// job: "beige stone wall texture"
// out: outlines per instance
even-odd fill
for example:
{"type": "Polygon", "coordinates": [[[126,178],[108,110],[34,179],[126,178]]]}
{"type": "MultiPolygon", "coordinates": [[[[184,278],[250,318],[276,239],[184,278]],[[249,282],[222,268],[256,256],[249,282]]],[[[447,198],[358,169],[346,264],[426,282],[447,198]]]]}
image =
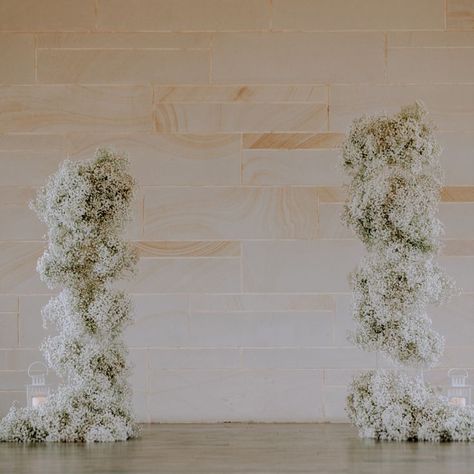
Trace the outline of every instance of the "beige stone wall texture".
{"type": "Polygon", "coordinates": [[[128,153],[140,187],[129,235],[140,252],[139,275],[128,287],[135,301],[135,324],[125,334],[136,369],[132,378],[137,415],[141,421],[181,422],[202,421],[343,421],[345,386],[355,372],[375,366],[376,356],[351,347],[345,336],[351,325],[348,274],[363,253],[360,243],[338,222],[343,196],[338,147],[352,119],[363,113],[391,112],[416,99],[424,101],[439,129],[446,179],[441,208],[446,244],[440,259],[464,291],[447,306],[432,311],[435,327],[446,335],[447,349],[440,367],[426,375],[430,381],[445,385],[448,366],[474,367],[474,0],[0,0],[0,414],[4,414],[14,398],[23,403],[27,364],[39,357],[38,347],[44,335],[39,311],[51,295],[36,273],[34,263],[43,250],[45,229],[27,207],[28,201],[62,159],[90,158],[98,146],[111,145],[128,153]]]}

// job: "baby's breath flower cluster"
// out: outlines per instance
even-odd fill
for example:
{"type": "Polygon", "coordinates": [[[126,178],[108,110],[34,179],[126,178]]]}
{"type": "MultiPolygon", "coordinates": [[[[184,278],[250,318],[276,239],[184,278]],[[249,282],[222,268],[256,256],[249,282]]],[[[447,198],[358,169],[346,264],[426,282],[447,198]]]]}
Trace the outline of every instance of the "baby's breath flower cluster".
{"type": "Polygon", "coordinates": [[[448,298],[454,287],[452,280],[445,275],[435,262],[440,245],[441,224],[438,218],[438,206],[441,177],[439,162],[439,150],[430,127],[425,120],[425,110],[416,103],[393,116],[369,117],[356,120],[343,147],[343,165],[351,180],[343,216],[346,224],[352,228],[370,252],[353,274],[355,332],[352,339],[367,350],[380,350],[395,362],[414,367],[427,367],[436,364],[443,350],[443,338],[432,329],[430,319],[426,313],[426,304],[439,304],[448,298]]]}
{"type": "Polygon", "coordinates": [[[402,441],[406,440],[419,441],[474,441],[474,409],[470,407],[458,407],[450,406],[444,398],[439,396],[418,377],[414,378],[401,374],[381,370],[367,372],[360,375],[353,380],[348,398],[347,410],[351,419],[359,431],[361,437],[377,439],[402,441]]]}
{"type": "Polygon", "coordinates": [[[125,440],[137,434],[131,408],[131,391],[127,381],[128,372],[127,351],[121,336],[124,328],[130,321],[131,302],[128,296],[112,287],[113,281],[134,272],[136,256],[130,245],[119,236],[129,217],[135,182],[128,172],[128,162],[124,157],[105,149],[99,149],[92,161],[65,161],[40,192],[32,205],[41,220],[48,225],[48,247],[38,262],[38,272],[49,288],[63,287],[62,291],[47,304],[42,311],[44,323],[56,325],[59,334],[47,338],[41,347],[48,365],[67,381],[51,394],[46,404],[34,409],[13,407],[0,424],[0,440],[27,442],[50,441],[74,442],[111,441],[125,440]]]}
{"type": "Polygon", "coordinates": [[[345,206],[344,217],[347,224],[352,228],[369,250],[382,250],[386,247],[395,244],[425,252],[436,252],[439,247],[439,239],[442,227],[438,218],[438,202],[442,176],[439,163],[440,150],[434,138],[432,129],[424,119],[426,112],[421,105],[416,104],[404,108],[394,116],[363,117],[355,120],[343,147],[343,167],[351,179],[349,187],[349,199],[345,206]]]}
{"type": "Polygon", "coordinates": [[[426,304],[440,304],[447,296],[446,289],[451,287],[451,282],[445,276],[432,258],[428,258],[421,252],[417,250],[410,251],[396,246],[386,247],[385,253],[371,252],[366,256],[352,276],[354,315],[358,325],[351,339],[360,347],[370,351],[381,351],[394,362],[405,366],[420,367],[433,366],[442,354],[444,343],[443,339],[431,326],[431,320],[426,313],[426,304]]]}
{"type": "MultiPolygon", "coordinates": [[[[440,304],[448,300],[454,290],[454,282],[437,266],[436,259],[439,251],[442,226],[438,218],[439,191],[442,183],[439,162],[439,149],[430,126],[425,119],[425,110],[418,103],[404,108],[394,116],[367,117],[356,120],[343,146],[343,165],[351,180],[343,216],[345,223],[352,228],[365,245],[369,252],[352,275],[353,299],[353,311],[356,328],[351,338],[361,348],[372,351],[379,351],[400,366],[421,368],[432,367],[439,359],[443,350],[443,339],[431,326],[431,320],[425,311],[428,304],[440,304]]],[[[451,407],[419,379],[411,379],[404,375],[383,371],[365,373],[354,379],[350,388],[347,411],[362,437],[395,440],[474,440],[474,410],[451,407]]]]}

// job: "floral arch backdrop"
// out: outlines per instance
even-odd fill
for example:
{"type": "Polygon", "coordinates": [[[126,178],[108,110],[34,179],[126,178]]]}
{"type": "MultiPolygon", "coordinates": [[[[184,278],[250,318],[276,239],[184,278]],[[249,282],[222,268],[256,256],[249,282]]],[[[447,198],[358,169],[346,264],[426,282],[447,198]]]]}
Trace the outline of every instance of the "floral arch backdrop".
{"type": "MultiPolygon", "coordinates": [[[[138,432],[132,413],[126,348],[122,338],[123,329],[130,321],[130,300],[126,294],[113,288],[113,281],[133,272],[137,256],[120,235],[129,215],[134,186],[126,158],[109,150],[100,149],[93,160],[78,162],[65,161],[40,192],[32,207],[48,228],[48,248],[38,262],[38,270],[44,282],[51,288],[61,287],[62,291],[43,308],[44,322],[56,325],[59,334],[46,338],[42,347],[48,365],[66,380],[48,399],[47,403],[36,408],[12,408],[0,424],[0,441],[38,442],[43,441],[120,441],[136,436],[138,432]]],[[[356,328],[351,338],[361,349],[380,352],[401,368],[425,369],[436,364],[443,352],[443,338],[432,327],[426,308],[428,304],[442,304],[454,292],[454,283],[436,264],[442,227],[437,215],[442,176],[438,159],[440,151],[422,105],[413,104],[394,116],[366,117],[355,120],[343,147],[343,165],[351,180],[343,218],[365,245],[368,252],[352,276],[356,328]]],[[[354,378],[347,401],[347,413],[362,437],[393,440],[466,441],[474,439],[474,410],[470,407],[452,407],[423,382],[422,377],[410,377],[397,370],[368,371],[354,378]]]]}

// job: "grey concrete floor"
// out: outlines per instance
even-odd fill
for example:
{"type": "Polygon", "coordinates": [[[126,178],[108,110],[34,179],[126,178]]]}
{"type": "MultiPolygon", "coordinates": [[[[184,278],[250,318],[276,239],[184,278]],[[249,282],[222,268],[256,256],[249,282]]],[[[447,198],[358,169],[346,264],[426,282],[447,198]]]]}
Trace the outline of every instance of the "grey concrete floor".
{"type": "Polygon", "coordinates": [[[83,445],[79,444],[46,444],[28,445],[4,443],[0,445],[0,472],[7,474],[27,473],[68,474],[109,473],[194,473],[323,473],[404,474],[461,474],[474,473],[474,444],[458,443],[433,444],[429,443],[398,443],[365,441],[358,439],[355,431],[351,426],[343,424],[234,424],[200,425],[195,424],[167,425],[144,425],[141,438],[125,443],[83,445]]]}

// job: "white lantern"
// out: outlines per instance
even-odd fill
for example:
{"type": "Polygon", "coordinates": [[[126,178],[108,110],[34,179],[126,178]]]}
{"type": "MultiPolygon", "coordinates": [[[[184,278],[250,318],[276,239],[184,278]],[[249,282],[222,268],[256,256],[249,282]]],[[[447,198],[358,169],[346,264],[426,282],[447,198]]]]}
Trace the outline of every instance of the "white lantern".
{"type": "Polygon", "coordinates": [[[36,408],[46,403],[50,392],[50,387],[46,383],[46,377],[48,373],[48,368],[41,362],[33,362],[28,369],[28,374],[32,380],[30,384],[27,385],[27,406],[30,408],[36,408]]]}
{"type": "Polygon", "coordinates": [[[451,381],[450,387],[448,389],[448,403],[453,406],[464,407],[471,404],[471,386],[466,383],[468,376],[468,371],[465,369],[459,369],[453,368],[448,371],[448,376],[450,377],[451,381]]]}

